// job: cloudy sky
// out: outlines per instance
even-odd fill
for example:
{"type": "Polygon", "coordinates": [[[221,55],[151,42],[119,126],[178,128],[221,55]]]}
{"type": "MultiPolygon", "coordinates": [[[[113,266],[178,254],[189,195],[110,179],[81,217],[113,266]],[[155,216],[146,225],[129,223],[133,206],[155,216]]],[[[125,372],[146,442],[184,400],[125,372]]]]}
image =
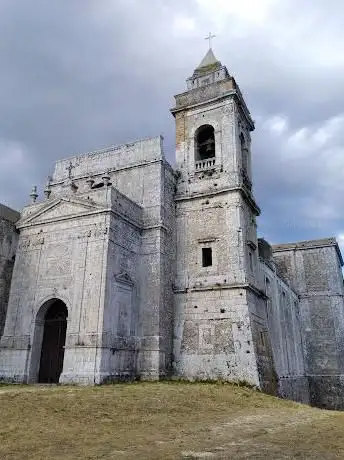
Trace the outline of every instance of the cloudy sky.
{"type": "Polygon", "coordinates": [[[342,46],[344,39],[344,2],[338,0],[183,0],[0,0],[0,202],[19,209],[26,204],[32,184],[43,184],[47,175],[52,173],[54,160],[102,147],[160,134],[164,134],[166,154],[170,161],[174,162],[174,121],[168,110],[173,106],[173,95],[185,90],[185,80],[199,63],[208,48],[204,36],[210,31],[218,35],[213,44],[215,54],[235,77],[240,86],[256,124],[253,140],[254,191],[262,212],[259,222],[259,233],[274,243],[336,235],[344,244],[344,215],[342,211],[344,160],[344,95],[343,86],[344,60],[342,46]]]}

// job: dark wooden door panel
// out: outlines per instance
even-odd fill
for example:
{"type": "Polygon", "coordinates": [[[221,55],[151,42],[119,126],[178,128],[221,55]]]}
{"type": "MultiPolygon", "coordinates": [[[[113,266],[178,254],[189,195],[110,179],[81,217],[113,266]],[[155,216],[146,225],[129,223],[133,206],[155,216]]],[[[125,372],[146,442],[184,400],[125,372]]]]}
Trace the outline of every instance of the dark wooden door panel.
{"type": "Polygon", "coordinates": [[[40,383],[58,383],[63,368],[64,350],[66,335],[67,320],[66,322],[65,308],[59,312],[54,305],[50,308],[55,310],[49,315],[50,311],[47,312],[44,328],[40,363],[39,380],[40,383]]]}

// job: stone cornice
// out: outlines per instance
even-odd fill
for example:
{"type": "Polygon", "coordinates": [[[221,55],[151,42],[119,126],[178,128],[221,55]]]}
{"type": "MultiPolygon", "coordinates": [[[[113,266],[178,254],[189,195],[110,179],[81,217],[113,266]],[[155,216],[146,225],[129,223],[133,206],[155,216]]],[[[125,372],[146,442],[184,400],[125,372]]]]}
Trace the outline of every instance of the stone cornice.
{"type": "Polygon", "coordinates": [[[154,225],[145,225],[134,221],[121,213],[113,209],[109,208],[104,208],[104,209],[82,213],[71,214],[64,216],[57,217],[37,222],[25,222],[17,227],[20,229],[38,226],[70,220],[79,219],[85,217],[93,216],[103,214],[111,214],[115,216],[119,217],[131,225],[139,230],[146,231],[146,230],[161,229],[166,232],[169,232],[170,230],[167,226],[162,223],[154,225]]]}
{"type": "Polygon", "coordinates": [[[96,203],[78,198],[74,197],[70,198],[63,197],[48,201],[35,212],[26,216],[21,218],[17,223],[16,226],[18,229],[35,225],[40,225],[43,223],[48,223],[71,218],[87,215],[96,214],[100,213],[104,211],[104,207],[96,203]],[[75,205],[76,209],[79,206],[80,211],[63,216],[57,216],[45,219],[47,220],[37,222],[36,220],[42,216],[46,213],[52,210],[57,208],[64,204],[68,204],[75,205]]]}
{"type": "Polygon", "coordinates": [[[242,112],[246,120],[249,124],[252,132],[254,129],[254,123],[252,119],[249,111],[244,100],[240,91],[236,88],[228,91],[227,92],[216,97],[195,103],[190,104],[172,108],[170,111],[174,117],[177,113],[190,110],[196,108],[201,107],[223,101],[227,99],[232,96],[232,98],[237,98],[236,102],[238,103],[238,107],[242,112]]]}
{"type": "Polygon", "coordinates": [[[253,211],[255,212],[256,216],[259,216],[261,211],[251,194],[245,187],[236,186],[234,187],[227,187],[220,189],[212,191],[201,192],[193,194],[185,195],[181,196],[176,195],[174,199],[176,201],[185,201],[202,198],[210,196],[214,196],[222,194],[229,192],[240,192],[253,211]]]}
{"type": "Polygon", "coordinates": [[[182,294],[190,292],[216,291],[226,290],[243,289],[249,290],[253,292],[258,296],[266,300],[268,298],[265,293],[250,283],[232,283],[234,284],[207,285],[209,286],[196,287],[179,289],[175,288],[174,291],[175,294],[182,294]]]}
{"type": "Polygon", "coordinates": [[[298,296],[300,300],[303,299],[315,297],[339,297],[343,298],[344,296],[344,294],[338,292],[320,291],[313,291],[311,292],[298,294],[298,296]]]}
{"type": "Polygon", "coordinates": [[[209,99],[199,102],[188,105],[178,107],[171,108],[170,111],[174,117],[176,113],[196,108],[205,106],[206,105],[213,104],[214,102],[218,102],[226,100],[228,97],[237,95],[235,90],[231,90],[221,95],[214,98],[209,99]]]}
{"type": "MultiPolygon", "coordinates": [[[[109,168],[103,171],[92,174],[92,177],[101,177],[105,174],[109,174],[116,173],[120,171],[128,170],[136,168],[140,168],[157,163],[161,163],[169,169],[173,171],[173,169],[169,162],[164,158],[156,158],[158,159],[137,163],[131,165],[119,167],[109,168]]],[[[91,176],[88,174],[84,174],[73,177],[73,181],[86,180],[91,176]]],[[[51,187],[64,184],[65,179],[60,180],[50,182],[51,187]]]]}
{"type": "Polygon", "coordinates": [[[274,254],[275,253],[289,251],[304,250],[315,249],[327,247],[334,247],[337,253],[341,266],[343,266],[344,262],[342,256],[338,243],[335,237],[326,238],[317,240],[309,240],[292,243],[279,244],[271,246],[274,254]]]}

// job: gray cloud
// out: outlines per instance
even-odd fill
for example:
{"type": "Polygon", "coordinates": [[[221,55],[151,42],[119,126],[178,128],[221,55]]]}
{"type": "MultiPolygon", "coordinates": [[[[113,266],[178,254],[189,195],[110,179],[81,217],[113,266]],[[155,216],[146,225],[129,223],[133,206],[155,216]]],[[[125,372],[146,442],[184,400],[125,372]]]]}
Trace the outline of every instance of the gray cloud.
{"type": "Polygon", "coordinates": [[[337,44],[344,38],[341,23],[344,12],[344,4],[338,0],[298,2],[294,0],[266,0],[259,2],[245,0],[241,2],[193,0],[153,0],[146,2],[135,0],[62,0],[55,2],[40,0],[1,0],[0,10],[0,201],[17,208],[26,204],[32,183],[42,184],[52,170],[54,161],[72,154],[163,133],[168,157],[173,163],[174,122],[168,110],[173,104],[173,95],[185,89],[185,80],[200,61],[207,48],[202,36],[212,29],[218,36],[214,45],[216,54],[236,78],[246,98],[257,127],[253,137],[253,155],[255,191],[263,213],[259,221],[261,234],[274,241],[314,238],[344,232],[341,210],[342,183],[341,179],[344,123],[340,117],[344,112],[344,96],[341,90],[341,77],[344,65],[337,44]],[[286,128],[279,133],[271,127],[277,116],[286,120],[286,128]],[[334,129],[329,120],[338,118],[338,124],[334,129]],[[328,134],[318,130],[324,125],[328,134]],[[297,135],[303,128],[304,136],[297,135]]]}

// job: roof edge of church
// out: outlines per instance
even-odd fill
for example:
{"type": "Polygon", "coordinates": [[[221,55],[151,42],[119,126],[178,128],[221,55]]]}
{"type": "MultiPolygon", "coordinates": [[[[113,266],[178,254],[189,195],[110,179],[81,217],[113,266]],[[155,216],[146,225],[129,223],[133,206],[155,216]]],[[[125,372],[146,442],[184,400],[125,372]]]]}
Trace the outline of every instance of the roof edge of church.
{"type": "Polygon", "coordinates": [[[20,212],[5,205],[0,203],[0,218],[3,219],[4,219],[12,223],[14,223],[18,221],[20,217],[20,212]]]}
{"type": "Polygon", "coordinates": [[[337,240],[335,237],[330,237],[328,238],[319,239],[311,240],[307,240],[290,243],[275,244],[271,245],[273,253],[296,250],[303,250],[319,248],[326,247],[335,247],[337,253],[342,267],[344,263],[343,257],[337,240]]]}
{"type": "Polygon", "coordinates": [[[140,143],[156,140],[159,140],[161,147],[164,139],[163,135],[160,135],[149,137],[138,139],[134,141],[121,144],[114,144],[106,146],[102,148],[89,151],[81,152],[73,154],[71,156],[61,159],[56,160],[54,164],[62,163],[67,161],[81,156],[92,155],[100,154],[112,151],[120,150],[123,148],[128,148],[140,143]]]}

